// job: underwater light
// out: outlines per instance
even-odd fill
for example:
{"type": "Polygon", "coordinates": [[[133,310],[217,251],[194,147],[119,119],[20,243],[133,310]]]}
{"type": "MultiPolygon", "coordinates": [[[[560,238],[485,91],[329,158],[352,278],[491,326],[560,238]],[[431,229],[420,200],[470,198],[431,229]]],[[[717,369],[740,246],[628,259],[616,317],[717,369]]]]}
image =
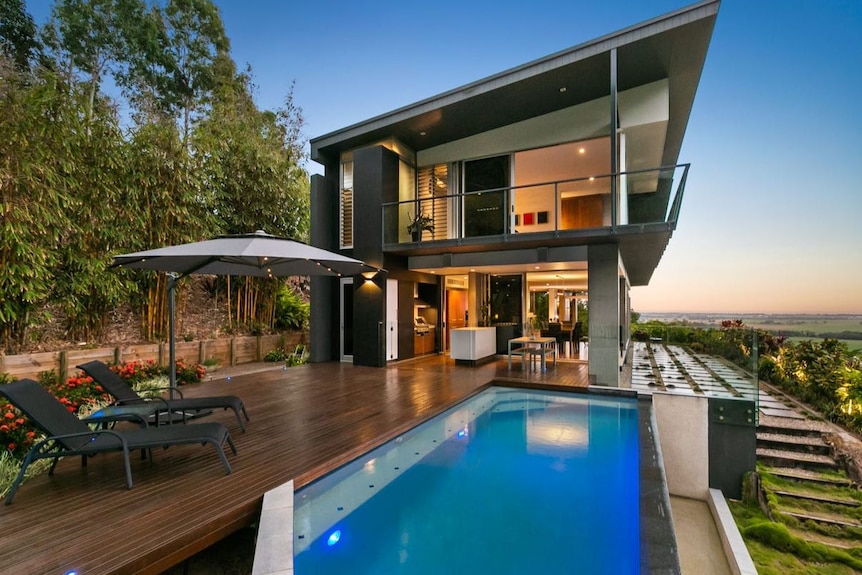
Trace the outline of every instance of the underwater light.
{"type": "Polygon", "coordinates": [[[338,543],[341,537],[341,532],[340,530],[336,530],[331,534],[330,535],[327,541],[327,545],[331,547],[338,543]]]}

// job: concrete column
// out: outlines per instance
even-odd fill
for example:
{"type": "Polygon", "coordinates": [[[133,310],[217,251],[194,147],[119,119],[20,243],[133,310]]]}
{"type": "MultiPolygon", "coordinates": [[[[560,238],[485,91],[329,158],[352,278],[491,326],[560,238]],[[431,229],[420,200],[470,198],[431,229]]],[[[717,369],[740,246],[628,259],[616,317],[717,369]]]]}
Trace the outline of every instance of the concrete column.
{"type": "MultiPolygon", "coordinates": [[[[313,276],[311,281],[310,324],[310,362],[328,361],[338,357],[338,320],[339,316],[338,297],[338,279],[329,277],[313,276]]],[[[337,191],[337,182],[315,173],[311,179],[311,244],[326,249],[337,249],[337,219],[338,214],[337,191]]],[[[327,169],[328,173],[338,173],[337,164],[327,169]]]]}
{"type": "Polygon", "coordinates": [[[589,373],[595,384],[618,387],[620,374],[620,308],[619,255],[618,246],[611,244],[590,245],[588,249],[589,337],[589,373]]]}

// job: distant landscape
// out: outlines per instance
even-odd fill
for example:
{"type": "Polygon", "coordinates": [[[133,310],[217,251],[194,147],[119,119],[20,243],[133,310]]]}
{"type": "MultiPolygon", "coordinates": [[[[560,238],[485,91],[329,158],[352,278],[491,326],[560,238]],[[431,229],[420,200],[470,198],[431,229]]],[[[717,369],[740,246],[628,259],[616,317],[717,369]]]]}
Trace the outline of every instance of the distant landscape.
{"type": "Polygon", "coordinates": [[[785,337],[791,341],[832,338],[846,343],[851,350],[862,349],[862,314],[841,314],[819,315],[797,314],[738,314],[716,313],[684,313],[666,312],[664,313],[641,313],[639,322],[643,323],[654,321],[673,324],[684,324],[700,327],[717,327],[725,320],[741,320],[748,326],[763,329],[785,337]]]}

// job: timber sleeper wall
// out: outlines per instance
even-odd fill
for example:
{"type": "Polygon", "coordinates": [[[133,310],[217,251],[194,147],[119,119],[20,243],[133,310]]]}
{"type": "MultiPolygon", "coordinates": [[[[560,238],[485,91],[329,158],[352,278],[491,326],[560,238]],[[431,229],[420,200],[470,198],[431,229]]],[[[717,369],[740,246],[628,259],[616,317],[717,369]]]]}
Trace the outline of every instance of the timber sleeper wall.
{"type": "MultiPolygon", "coordinates": [[[[169,350],[166,342],[158,343],[87,349],[81,349],[14,355],[0,355],[0,373],[6,373],[14,380],[25,378],[38,379],[42,372],[54,370],[61,381],[77,373],[76,365],[90,361],[99,360],[112,364],[140,360],[145,361],[154,360],[160,365],[167,365],[169,360],[169,350]]],[[[187,364],[195,364],[216,361],[220,365],[234,365],[262,360],[269,351],[279,348],[291,352],[300,341],[307,340],[302,331],[274,335],[235,337],[228,339],[188,341],[176,341],[176,358],[187,364]]]]}

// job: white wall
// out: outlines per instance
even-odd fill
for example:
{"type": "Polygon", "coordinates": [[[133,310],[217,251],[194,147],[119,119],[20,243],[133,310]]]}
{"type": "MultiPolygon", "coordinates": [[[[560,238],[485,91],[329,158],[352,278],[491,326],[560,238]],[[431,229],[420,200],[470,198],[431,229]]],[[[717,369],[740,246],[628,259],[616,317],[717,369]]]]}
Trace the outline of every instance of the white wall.
{"type": "Polygon", "coordinates": [[[660,446],[670,495],[682,496],[705,501],[709,495],[708,399],[704,397],[688,396],[656,392],[652,397],[660,446]]]}

